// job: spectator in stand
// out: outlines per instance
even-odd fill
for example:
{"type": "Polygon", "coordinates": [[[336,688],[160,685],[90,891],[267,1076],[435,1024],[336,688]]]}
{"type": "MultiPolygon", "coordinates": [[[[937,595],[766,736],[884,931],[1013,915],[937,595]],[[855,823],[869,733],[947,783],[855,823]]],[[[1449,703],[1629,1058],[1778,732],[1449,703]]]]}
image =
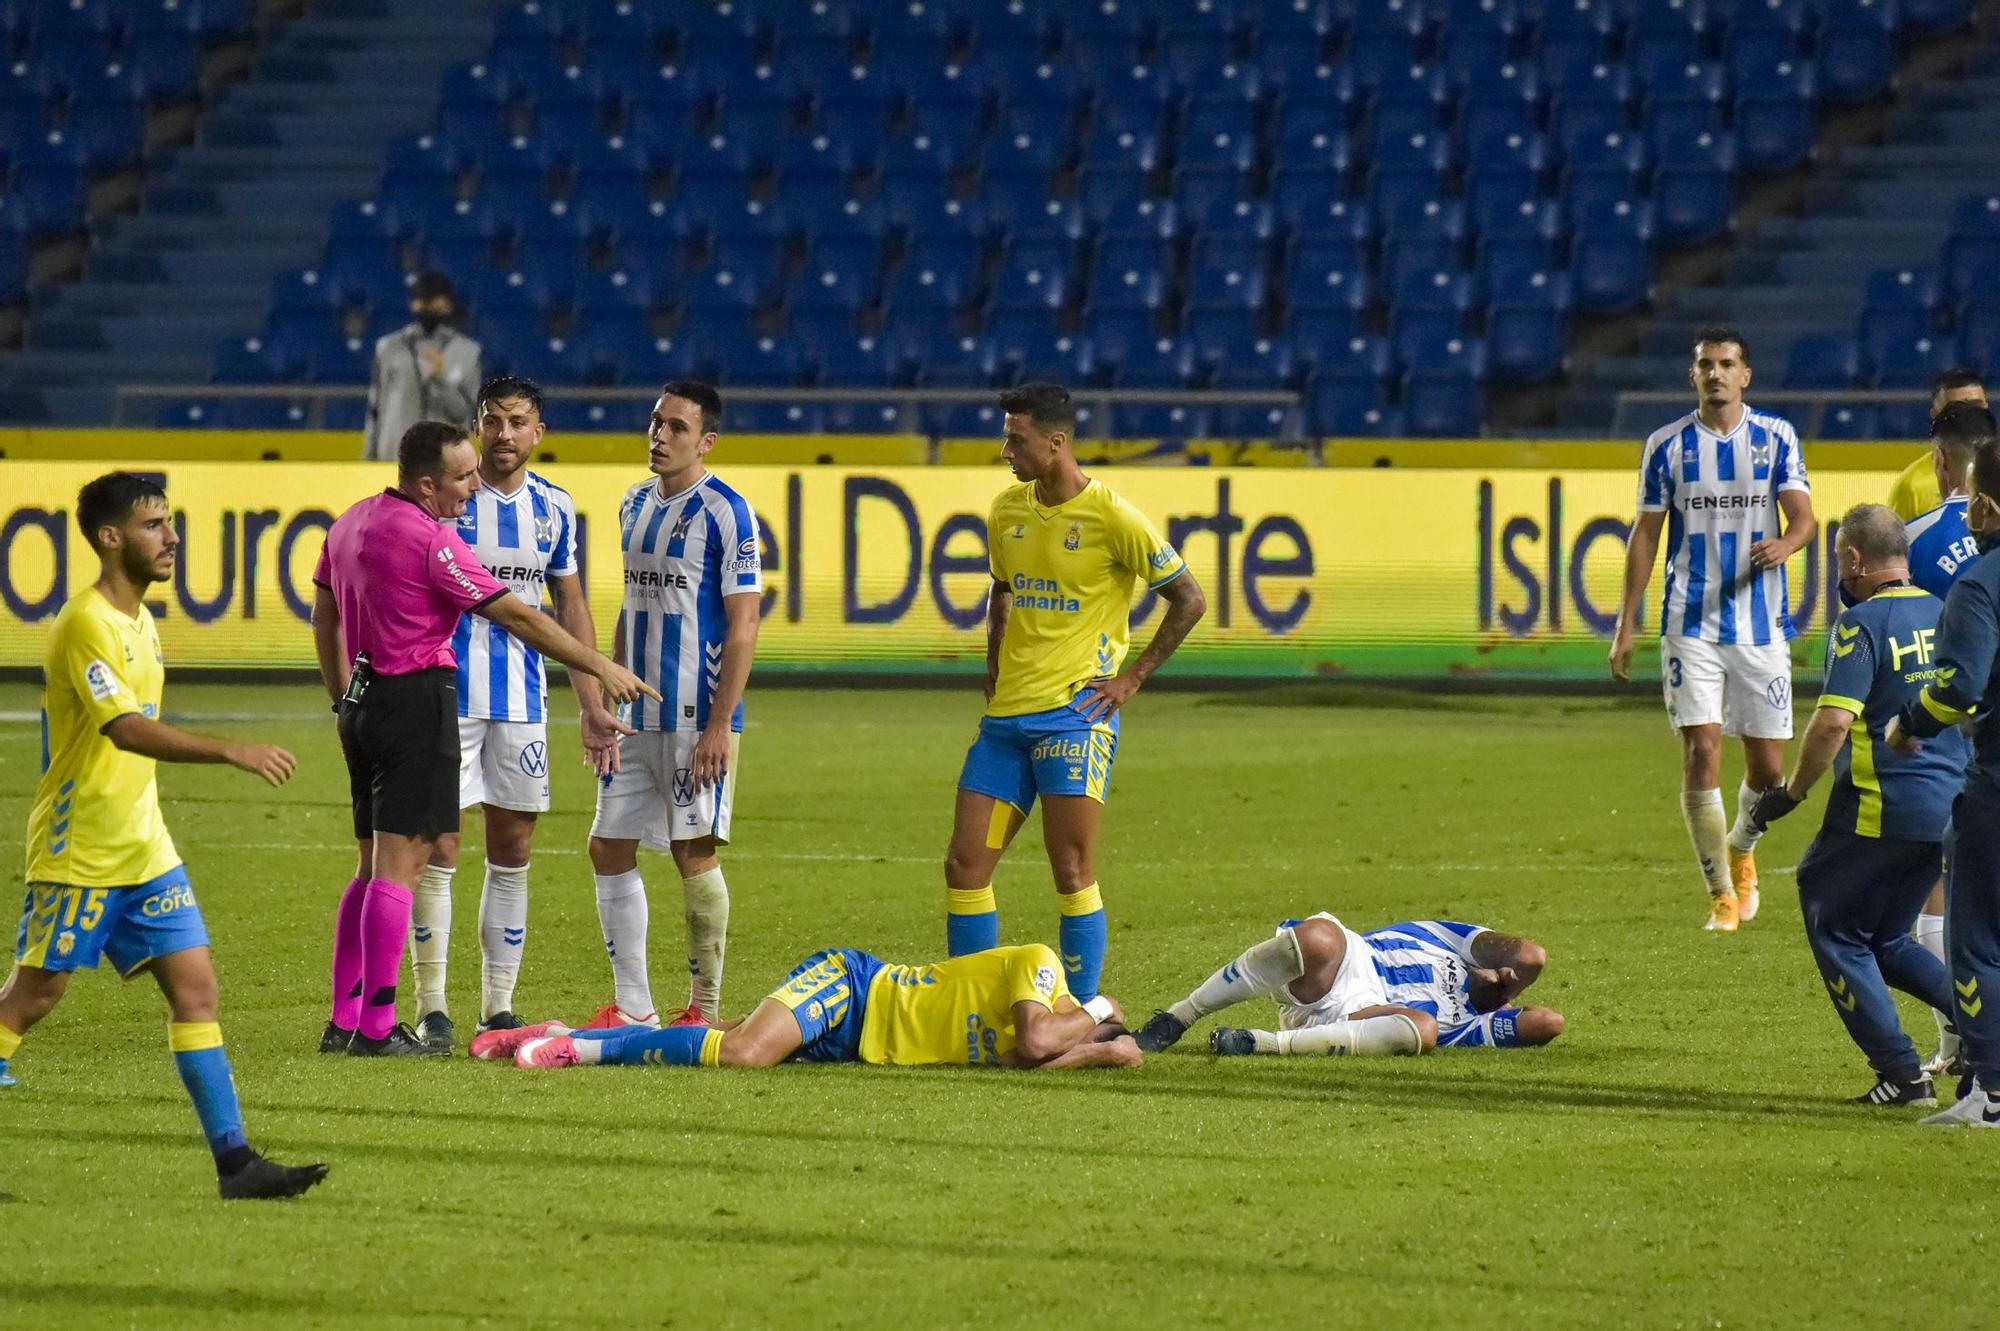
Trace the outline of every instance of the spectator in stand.
{"type": "Polygon", "coordinates": [[[395,461],[398,445],[409,427],[423,420],[444,421],[470,430],[475,418],[482,357],[480,344],[451,325],[457,310],[455,292],[448,278],[432,270],[418,274],[410,288],[411,323],[377,340],[369,391],[364,460],[395,461]]]}

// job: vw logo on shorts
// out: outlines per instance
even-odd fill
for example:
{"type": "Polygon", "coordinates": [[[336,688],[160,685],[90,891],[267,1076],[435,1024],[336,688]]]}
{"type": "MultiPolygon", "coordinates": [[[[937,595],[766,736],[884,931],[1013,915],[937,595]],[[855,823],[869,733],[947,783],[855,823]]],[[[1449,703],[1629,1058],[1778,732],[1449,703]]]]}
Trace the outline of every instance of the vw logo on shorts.
{"type": "Polygon", "coordinates": [[[691,806],[695,799],[691,770],[687,768],[676,768],[672,780],[672,794],[675,805],[681,807],[691,806]]]}
{"type": "Polygon", "coordinates": [[[519,757],[519,765],[524,774],[538,778],[547,775],[545,742],[535,741],[524,746],[519,757]]]}
{"type": "Polygon", "coordinates": [[[1781,676],[1772,679],[1767,685],[1765,692],[1767,699],[1775,709],[1784,709],[1789,706],[1790,692],[1789,678],[1781,676]]]}

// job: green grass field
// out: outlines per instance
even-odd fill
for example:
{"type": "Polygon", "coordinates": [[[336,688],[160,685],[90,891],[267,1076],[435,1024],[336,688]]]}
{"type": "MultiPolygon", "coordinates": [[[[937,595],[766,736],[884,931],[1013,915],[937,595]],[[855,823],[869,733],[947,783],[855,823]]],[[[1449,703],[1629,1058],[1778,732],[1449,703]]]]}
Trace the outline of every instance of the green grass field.
{"type": "MultiPolygon", "coordinates": [[[[459,1059],[390,1065],[317,1057],[331,911],[352,866],[344,779],[330,718],[312,688],[169,685],[169,709],[212,731],[272,737],[300,755],[299,777],[276,793],[227,768],[162,768],[162,795],[217,945],[227,1035],[253,1141],[280,1158],[332,1161],[329,1182],[296,1204],[224,1207],[165,1050],[162,1007],[150,984],[87,974],[14,1060],[23,1085],[0,1095],[0,1326],[1038,1326],[1844,1326],[1882,1317],[1940,1327],[1992,1325],[1983,1271],[2000,1211],[1984,1192],[1996,1142],[1842,1104],[1870,1080],[1835,1019],[1802,942],[1790,873],[1818,817],[1818,800],[1766,840],[1764,916],[1737,938],[1708,936],[1675,798],[1676,746],[1654,701],[1442,698],[1364,692],[1141,695],[1129,712],[1099,864],[1113,926],[1106,985],[1137,1016],[1177,996],[1284,917],[1329,908],[1359,927],[1411,916],[1466,917],[1537,937],[1553,960],[1534,996],[1570,1017],[1567,1035],[1546,1051],[1472,1051],[1408,1060],[1211,1060],[1200,1037],[1134,1071],[1070,1074],[800,1066],[761,1072],[602,1069],[535,1075],[459,1059]]],[[[942,954],[940,858],[977,694],[753,689],[730,875],[734,917],[724,1004],[745,1008],[810,949],[853,944],[905,961],[942,954]]],[[[583,1014],[609,996],[583,845],[591,797],[572,727],[556,726],[556,808],[540,829],[520,1007],[530,1017],[583,1014]]],[[[1000,871],[1003,940],[1053,940],[1056,910],[1032,827],[1000,871]]],[[[459,882],[452,999],[462,1028],[477,1015],[477,820],[459,882]]],[[[35,771],[35,725],[0,724],[0,818],[15,856],[35,771]]],[[[680,994],[680,898],[669,865],[649,856],[656,992],[680,994]]],[[[0,710],[32,712],[32,690],[7,686],[0,710]]],[[[1928,1050],[1932,1023],[1912,1008],[1909,1025],[1928,1050]]]]}

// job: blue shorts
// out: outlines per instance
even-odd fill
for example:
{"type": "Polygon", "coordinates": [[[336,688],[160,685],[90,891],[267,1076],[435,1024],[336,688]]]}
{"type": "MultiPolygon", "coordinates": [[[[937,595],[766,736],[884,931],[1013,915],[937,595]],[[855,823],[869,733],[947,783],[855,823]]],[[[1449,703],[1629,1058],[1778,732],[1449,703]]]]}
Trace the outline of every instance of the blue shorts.
{"type": "Polygon", "coordinates": [[[978,736],[968,751],[958,784],[959,788],[1002,800],[1026,814],[1040,795],[1082,795],[1104,803],[1119,736],[1118,714],[1093,722],[1072,703],[1049,711],[1006,717],[982,717],[978,736]]]}
{"type": "Polygon", "coordinates": [[[790,1009],[800,1029],[803,1044],[793,1057],[804,1061],[857,1062],[869,986],[884,963],[872,955],[854,948],[817,951],[797,964],[784,983],[768,995],[790,1009]]]}
{"type": "Polygon", "coordinates": [[[94,888],[47,882],[29,883],[17,935],[15,961],[59,973],[94,968],[106,957],[121,976],[129,976],[157,957],[209,944],[209,938],[184,867],[178,866],[148,882],[125,888],[94,888]]]}

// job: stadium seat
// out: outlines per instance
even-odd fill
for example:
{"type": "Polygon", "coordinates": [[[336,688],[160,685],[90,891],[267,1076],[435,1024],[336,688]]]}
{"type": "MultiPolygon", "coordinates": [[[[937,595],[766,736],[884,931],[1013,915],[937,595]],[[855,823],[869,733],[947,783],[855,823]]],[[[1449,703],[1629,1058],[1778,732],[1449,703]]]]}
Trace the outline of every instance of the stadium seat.
{"type": "Polygon", "coordinates": [[[1414,371],[1404,378],[1402,396],[1408,431],[1414,436],[1451,438],[1474,437],[1480,433],[1483,403],[1478,381],[1471,376],[1453,371],[1414,371]]]}
{"type": "Polygon", "coordinates": [[[1208,408],[1152,403],[1118,403],[1111,407],[1108,436],[1114,438],[1145,438],[1182,439],[1202,437],[1210,433],[1208,408]]]}
{"type": "Polygon", "coordinates": [[[1502,303],[1497,300],[1488,313],[1485,340],[1488,348],[1491,375],[1502,382],[1522,384],[1543,383],[1562,374],[1567,323],[1565,312],[1555,305],[1502,303]]]}
{"type": "Polygon", "coordinates": [[[1877,270],[1868,277],[1864,289],[1863,309],[1868,312],[1902,312],[1919,314],[1928,319],[1941,304],[1939,284],[1936,272],[1925,265],[1877,270]]]}
{"type": "Polygon", "coordinates": [[[1097,373],[1090,339],[1053,329],[1044,329],[1031,336],[1011,338],[999,344],[997,362],[999,371],[1008,382],[1040,382],[1083,383],[1093,381],[1097,373]]]}
{"type": "Polygon", "coordinates": [[[1571,279],[1578,308],[1595,313],[1612,313],[1633,310],[1646,302],[1650,290],[1651,260],[1649,243],[1638,235],[1608,232],[1590,235],[1580,234],[1572,241],[1571,279]]]}
{"type": "Polygon", "coordinates": [[[1811,101],[1790,95],[1765,96],[1752,93],[1740,97],[1735,106],[1734,123],[1741,161],[1747,170],[1769,173],[1790,170],[1805,163],[1811,153],[1816,133],[1816,119],[1811,101]]]}
{"type": "Polygon", "coordinates": [[[1690,244],[1710,241],[1725,234],[1730,228],[1733,197],[1732,176],[1726,171],[1702,167],[1666,167],[1655,176],[1655,216],[1661,238],[1669,243],[1690,244]]]}
{"type": "Polygon", "coordinates": [[[1959,353],[1961,362],[1978,368],[1988,383],[2000,379],[2000,310],[1989,306],[1965,312],[1959,323],[1959,353]]]}
{"type": "Polygon", "coordinates": [[[1793,341],[1787,356],[1784,385],[1789,388],[1839,390],[1857,386],[1865,376],[1859,343],[1853,336],[1841,334],[1805,335],[1793,341]]]}
{"type": "Polygon", "coordinates": [[[1956,363],[1959,348],[1954,340],[1944,335],[1928,333],[1915,338],[1895,339],[1886,343],[1873,358],[1876,386],[1885,389],[1929,389],[1936,376],[1956,363]]]}
{"type": "MultiPolygon", "coordinates": [[[[1837,26],[1830,22],[1821,37],[1817,55],[1818,79],[1823,96],[1835,104],[1857,104],[1888,92],[1895,73],[1895,51],[1893,35],[1884,28],[1853,25],[1837,26]]],[[[1887,5],[1876,7],[1887,13],[1887,5]]]]}

